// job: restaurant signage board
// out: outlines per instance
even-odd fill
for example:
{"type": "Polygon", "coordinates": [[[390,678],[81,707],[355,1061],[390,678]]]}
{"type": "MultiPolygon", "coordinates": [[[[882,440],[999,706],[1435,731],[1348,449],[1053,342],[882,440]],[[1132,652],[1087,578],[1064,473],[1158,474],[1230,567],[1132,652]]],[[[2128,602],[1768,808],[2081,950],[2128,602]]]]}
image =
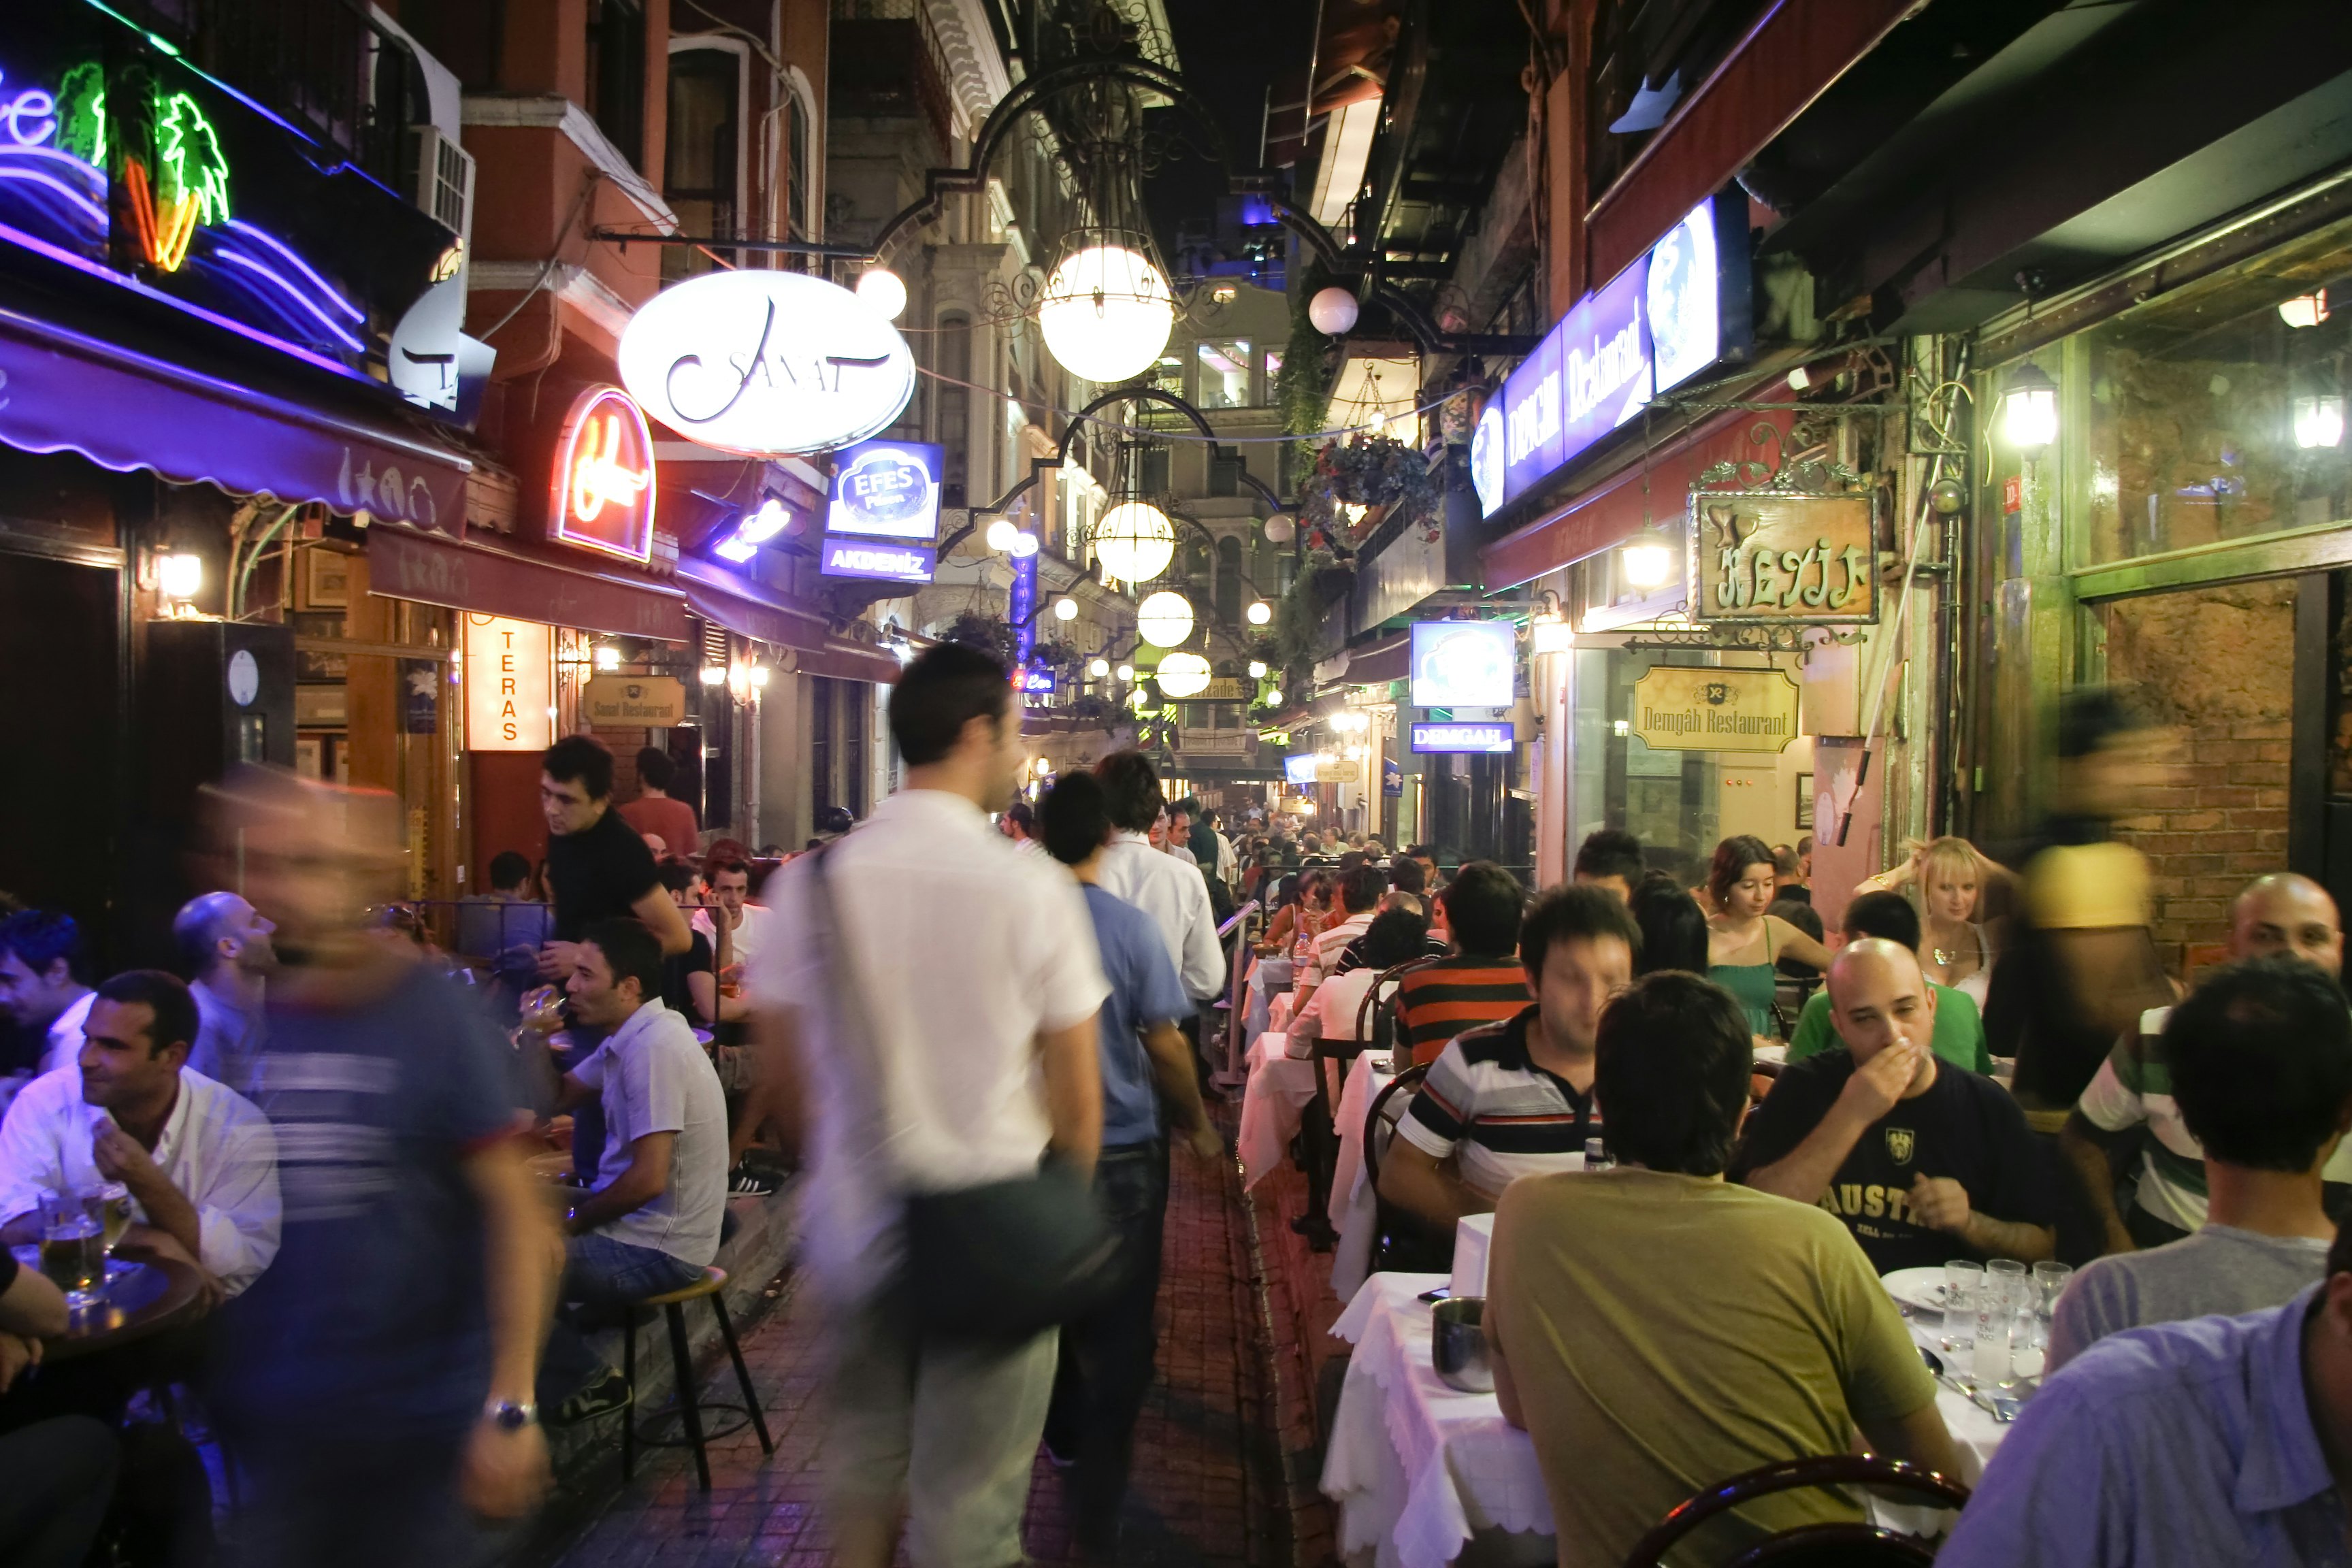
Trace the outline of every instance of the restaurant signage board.
{"type": "Polygon", "coordinates": [[[748,268],[708,273],[670,286],[637,310],[622,335],[618,358],[623,382],[653,417],[700,444],[746,456],[768,457],[835,450],[862,442],[895,423],[913,395],[917,370],[907,342],[889,321],[847,289],[807,273],[748,268]]]}
{"type": "Polygon", "coordinates": [[[1318,759],[1313,753],[1286,755],[1283,759],[1286,782],[1295,785],[1306,785],[1317,782],[1318,759]]]}
{"type": "Polygon", "coordinates": [[[1499,721],[1433,721],[1410,724],[1410,750],[1416,753],[1507,753],[1515,748],[1514,724],[1499,721]]]}
{"type": "Polygon", "coordinates": [[[1053,695],[1057,689],[1056,673],[1053,668],[1044,667],[1024,667],[1019,673],[1018,689],[1028,695],[1053,695]]]}
{"type": "Polygon", "coordinates": [[[938,534],[943,447],[932,444],[876,439],[863,442],[841,453],[836,460],[826,525],[828,533],[934,542],[938,534]]]}
{"type": "Polygon", "coordinates": [[[1515,701],[1516,624],[1506,620],[1419,622],[1411,628],[1411,703],[1417,707],[1463,707],[1509,708],[1515,701]]]}
{"type": "Polygon", "coordinates": [[[1799,734],[1799,686],[1782,670],[1769,668],[1705,668],[1657,666],[1643,673],[1634,685],[1633,733],[1653,750],[1779,753],[1799,734]]]}
{"type": "Polygon", "coordinates": [[[553,631],[548,624],[470,613],[466,616],[464,658],[467,750],[495,752],[539,752],[552,744],[551,678],[553,631]]]}
{"type": "Polygon", "coordinates": [[[677,678],[606,674],[592,677],[582,688],[582,720],[591,726],[632,727],[677,727],[688,722],[686,685],[677,678]]]}
{"type": "Polygon", "coordinates": [[[1484,515],[1491,515],[1639,414],[1654,396],[1685,383],[1724,357],[1745,351],[1750,329],[1747,199],[1736,192],[1701,202],[1649,251],[1604,286],[1579,301],[1506,380],[1492,431],[1484,416],[1472,436],[1472,475],[1484,515]]]}
{"type": "Polygon", "coordinates": [[[821,575],[914,583],[930,583],[936,563],[936,551],[929,546],[908,545],[827,535],[823,541],[820,556],[821,575]]]}
{"type": "Polygon", "coordinates": [[[656,500],[655,463],[652,437],[643,413],[624,391],[609,385],[592,385],[577,395],[558,433],[550,503],[551,534],[556,540],[643,564],[652,552],[656,500]]]}
{"type": "Polygon", "coordinates": [[[1689,602],[1693,619],[1705,623],[1874,624],[1880,614],[1875,553],[1878,531],[1878,491],[1847,493],[1694,490],[1690,495],[1691,546],[1689,602]]]}

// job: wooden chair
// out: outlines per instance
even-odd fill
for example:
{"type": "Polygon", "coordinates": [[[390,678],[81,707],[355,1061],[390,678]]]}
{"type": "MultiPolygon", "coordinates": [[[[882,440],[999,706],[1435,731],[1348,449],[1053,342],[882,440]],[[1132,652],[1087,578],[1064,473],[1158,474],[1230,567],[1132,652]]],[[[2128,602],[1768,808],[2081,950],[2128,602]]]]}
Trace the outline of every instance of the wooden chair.
{"type": "Polygon", "coordinates": [[[1316,1068],[1312,1100],[1302,1116],[1301,1135],[1308,1189],[1307,1212],[1292,1224],[1317,1252],[1329,1251],[1338,1239],[1328,1217],[1331,1184],[1335,1176],[1339,1145],[1334,1108],[1355,1058],[1368,1051],[1392,1049],[1395,1004],[1401,974],[1433,961],[1418,958],[1383,971],[1370,986],[1357,1010],[1352,1039],[1316,1038],[1311,1058],[1316,1068]]]}
{"type": "Polygon", "coordinates": [[[1368,1269],[1370,1273],[1402,1270],[1427,1272],[1449,1269],[1453,1236],[1433,1237],[1417,1218],[1392,1206],[1379,1195],[1379,1166],[1428,1069],[1422,1063],[1399,1075],[1375,1097],[1368,1111],[1362,1151],[1367,1177],[1375,1195],[1375,1226],[1368,1269]]]}
{"type": "MultiPolygon", "coordinates": [[[[706,1268],[701,1279],[674,1291],[645,1299],[630,1305],[623,1315],[624,1373],[631,1391],[631,1405],[623,1413],[623,1456],[625,1481],[633,1478],[635,1448],[639,1439],[635,1415],[635,1333],[647,1309],[660,1308],[666,1316],[679,1411],[688,1444],[693,1449],[701,1490],[709,1492],[711,1482],[706,1449],[707,1438],[740,1430],[740,1423],[721,1432],[706,1433],[684,1319],[684,1303],[698,1299],[709,1300],[745,1401],[741,1410],[756,1432],[764,1454],[772,1456],[774,1448],[723,1299],[728,1274],[716,1266],[706,1268]]],[[[646,1437],[648,1446],[676,1446],[666,1440],[646,1437]]],[[[734,1410],[733,1405],[708,1405],[708,1409],[734,1410]]]]}
{"type": "MultiPolygon", "coordinates": [[[[1734,1476],[1679,1504],[1627,1554],[1622,1568],[1658,1568],[1666,1554],[1695,1529],[1720,1514],[1770,1493],[1819,1487],[1864,1485],[1914,1493],[1930,1506],[1958,1510],[1969,1500],[1969,1489],[1932,1471],[1884,1457],[1846,1454],[1783,1461],[1734,1476]]],[[[1776,1533],[1733,1554],[1719,1568],[1904,1568],[1933,1563],[1934,1552],[1927,1542],[1864,1521],[1811,1524],[1776,1533]]]]}

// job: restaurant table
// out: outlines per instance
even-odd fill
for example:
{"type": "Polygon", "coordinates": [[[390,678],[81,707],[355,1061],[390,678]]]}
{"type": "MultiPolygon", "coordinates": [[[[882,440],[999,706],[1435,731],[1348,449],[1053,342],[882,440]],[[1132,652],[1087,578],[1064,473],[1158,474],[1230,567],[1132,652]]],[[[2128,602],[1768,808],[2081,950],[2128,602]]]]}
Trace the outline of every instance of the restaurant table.
{"type": "Polygon", "coordinates": [[[1377,1215],[1376,1196],[1362,1157],[1365,1124],[1371,1102],[1393,1079],[1383,1056],[1367,1052],[1351,1060],[1335,1115],[1339,1143],[1327,1217],[1339,1235],[1331,1278],[1334,1294],[1342,1300],[1351,1300],[1367,1274],[1377,1215]]]}
{"type": "MultiPolygon", "coordinates": [[[[190,1317],[202,1287],[201,1271],[183,1261],[143,1253],[110,1261],[104,1300],[89,1307],[70,1309],[67,1331],[43,1341],[44,1361],[75,1359],[140,1341],[190,1317]]],[[[22,1268],[39,1272],[38,1246],[17,1246],[11,1250],[22,1268]]]]}
{"type": "MultiPolygon", "coordinates": [[[[1451,1282],[1445,1274],[1381,1273],[1368,1279],[1329,1331],[1354,1345],[1329,1434],[1320,1489],[1338,1506],[1340,1554],[1349,1562],[1383,1568],[1439,1568],[1458,1559],[1475,1539],[1479,1563],[1514,1568],[1555,1561],[1554,1521],[1530,1438],[1504,1421],[1496,1395],[1459,1393],[1439,1381],[1431,1363],[1431,1309],[1418,1295],[1451,1282]]],[[[1965,1395],[1939,1384],[1937,1403],[1961,1458],[1963,1479],[1972,1485],[2006,1430],[1965,1395]]],[[[1895,1528],[1922,1531],[1938,1527],[1932,1510],[1874,1505],[1874,1516],[1895,1528]]],[[[1915,1343],[1937,1350],[1941,1323],[1931,1312],[1907,1318],[1915,1343]]]]}
{"type": "Polygon", "coordinates": [[[1246,979],[1247,997],[1244,1006],[1244,1047],[1254,1043],[1257,1037],[1268,1028],[1270,996],[1288,993],[1293,983],[1293,962],[1287,958],[1259,957],[1255,959],[1246,979]]]}
{"type": "Polygon", "coordinates": [[[1313,1100],[1315,1062],[1291,1058],[1286,1055],[1287,1035],[1271,1031],[1260,1035],[1248,1052],[1247,1073],[1236,1150],[1244,1167],[1245,1191],[1255,1185],[1281,1163],[1300,1129],[1304,1110],[1313,1100]]]}

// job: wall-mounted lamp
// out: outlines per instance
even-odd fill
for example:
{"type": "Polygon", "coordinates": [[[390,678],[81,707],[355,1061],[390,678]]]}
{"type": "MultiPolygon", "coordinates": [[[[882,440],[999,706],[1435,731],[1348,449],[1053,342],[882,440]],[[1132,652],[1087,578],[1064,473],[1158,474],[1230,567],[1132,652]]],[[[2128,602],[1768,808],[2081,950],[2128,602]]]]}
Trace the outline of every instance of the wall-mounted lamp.
{"type": "Polygon", "coordinates": [[[620,668],[622,661],[621,651],[617,646],[608,643],[600,643],[594,647],[593,658],[595,669],[613,672],[620,668]]]}
{"type": "Polygon", "coordinates": [[[721,665],[707,664],[699,668],[698,676],[699,683],[706,687],[717,687],[726,683],[728,676],[727,667],[721,665]]]}
{"type": "Polygon", "coordinates": [[[192,552],[174,552],[160,555],[156,563],[156,582],[159,592],[166,599],[182,605],[194,599],[201,590],[203,583],[203,563],[201,557],[192,552]]]}
{"type": "Polygon", "coordinates": [[[2345,426],[2345,399],[2339,395],[2317,395],[2293,398],[2292,422],[2295,445],[2302,449],[2334,448],[2342,443],[2345,426]]]}
{"type": "Polygon", "coordinates": [[[2059,422],[2057,384],[2044,373],[2029,361],[2009,374],[2001,401],[2002,433],[2007,441],[2030,461],[2036,459],[2057,437],[2059,422]]]}
{"type": "Polygon", "coordinates": [[[750,562],[761,546],[781,535],[792,523],[792,514],[776,498],[769,497],[751,511],[741,514],[712,547],[712,553],[721,559],[740,564],[750,562]]]}

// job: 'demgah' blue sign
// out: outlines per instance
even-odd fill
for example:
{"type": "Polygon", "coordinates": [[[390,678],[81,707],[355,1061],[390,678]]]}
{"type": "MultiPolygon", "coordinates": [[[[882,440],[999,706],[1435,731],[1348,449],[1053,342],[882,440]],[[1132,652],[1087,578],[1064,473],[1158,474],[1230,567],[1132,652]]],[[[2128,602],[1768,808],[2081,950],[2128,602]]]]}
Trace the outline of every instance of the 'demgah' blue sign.
{"type": "Polygon", "coordinates": [[[1410,748],[1414,753],[1507,753],[1515,748],[1515,729],[1510,722],[1413,722],[1410,728],[1410,748]]]}
{"type": "Polygon", "coordinates": [[[827,533],[932,542],[937,538],[943,447],[937,445],[876,438],[844,449],[837,458],[826,527],[827,533]]]}

